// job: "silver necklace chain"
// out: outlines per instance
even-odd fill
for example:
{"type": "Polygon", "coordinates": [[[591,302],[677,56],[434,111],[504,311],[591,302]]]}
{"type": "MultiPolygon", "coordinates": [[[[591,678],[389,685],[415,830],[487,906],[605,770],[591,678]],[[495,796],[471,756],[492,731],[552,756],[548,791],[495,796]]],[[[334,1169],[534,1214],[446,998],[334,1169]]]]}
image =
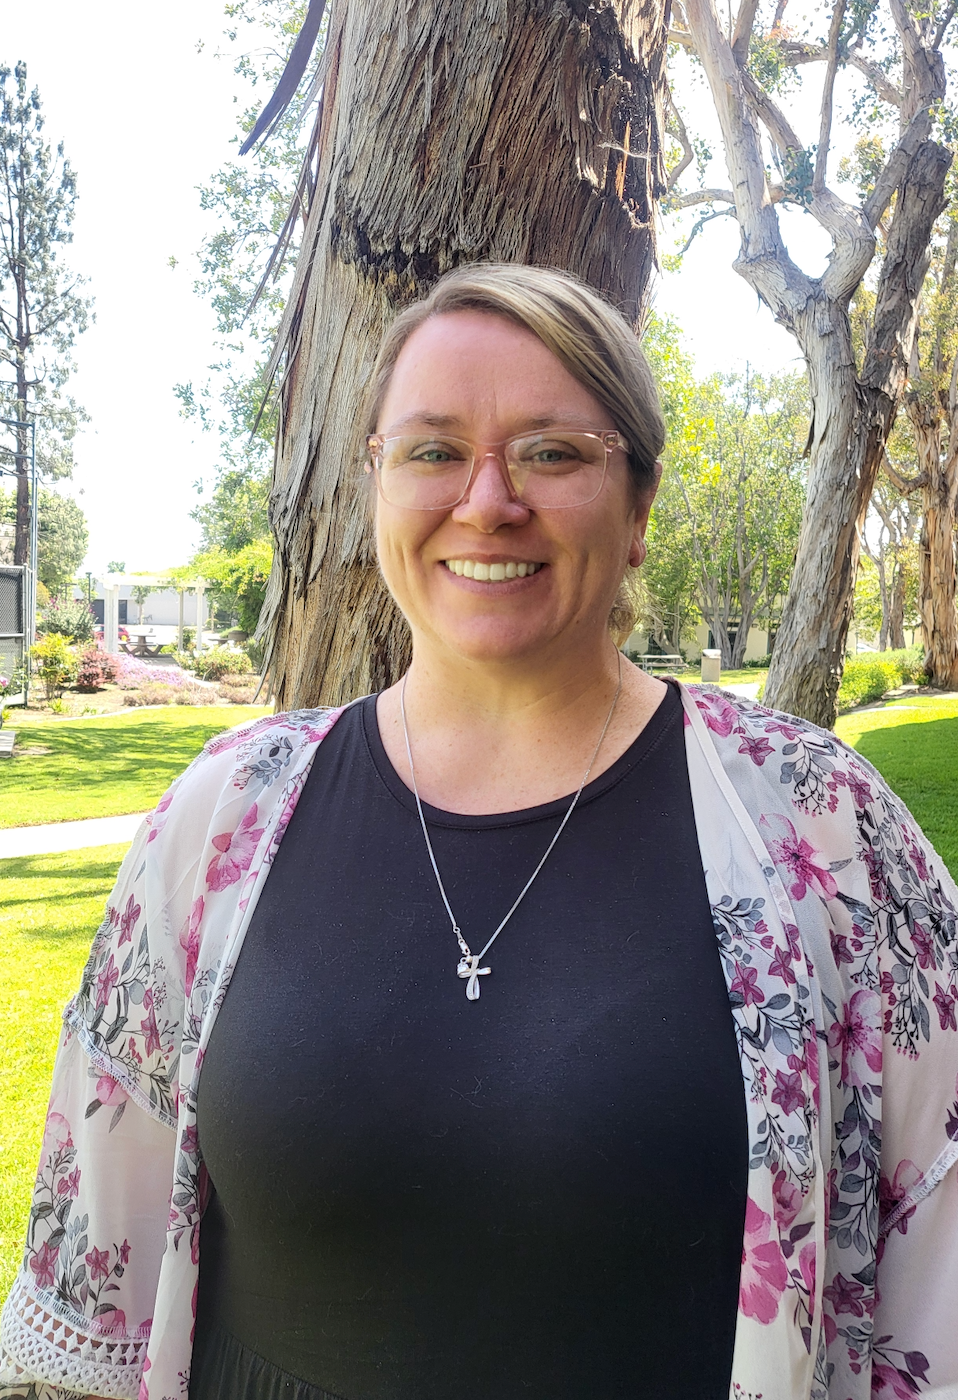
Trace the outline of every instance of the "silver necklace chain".
{"type": "Polygon", "coordinates": [[[570,818],[587,783],[612,719],[620,695],[622,682],[621,651],[618,655],[618,682],[612,703],[597,742],[579,786],[563,818],[538,864],[507,913],[479,953],[473,954],[463,936],[452,909],[441,877],[424,815],[416,778],[406,717],[405,704],[406,675],[404,676],[400,692],[400,706],[406,750],[417,809],[430,861],[442,899],[461,953],[457,969],[457,977],[466,980],[466,996],[470,1001],[478,1000],[480,993],[479,977],[491,974],[492,968],[479,966],[491,947],[508,923],[540,873],[570,818]]]}

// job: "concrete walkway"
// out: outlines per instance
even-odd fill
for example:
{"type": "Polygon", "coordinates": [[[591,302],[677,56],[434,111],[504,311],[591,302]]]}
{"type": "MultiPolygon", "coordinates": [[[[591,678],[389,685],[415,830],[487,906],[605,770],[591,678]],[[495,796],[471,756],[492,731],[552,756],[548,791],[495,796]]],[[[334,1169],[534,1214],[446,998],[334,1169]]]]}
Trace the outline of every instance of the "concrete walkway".
{"type": "Polygon", "coordinates": [[[69,822],[0,830],[0,859],[58,852],[131,841],[146,814],[141,813],[69,822]]]}

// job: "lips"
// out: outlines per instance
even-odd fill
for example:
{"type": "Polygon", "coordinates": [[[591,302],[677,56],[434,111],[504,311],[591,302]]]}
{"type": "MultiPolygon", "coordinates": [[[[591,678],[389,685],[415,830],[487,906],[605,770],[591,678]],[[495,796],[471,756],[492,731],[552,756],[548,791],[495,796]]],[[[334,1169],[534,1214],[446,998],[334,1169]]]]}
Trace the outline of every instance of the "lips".
{"type": "Polygon", "coordinates": [[[466,558],[468,559],[448,559],[444,561],[445,567],[457,575],[483,582],[497,582],[530,576],[543,567],[540,562],[520,561],[499,561],[492,563],[466,558]]]}

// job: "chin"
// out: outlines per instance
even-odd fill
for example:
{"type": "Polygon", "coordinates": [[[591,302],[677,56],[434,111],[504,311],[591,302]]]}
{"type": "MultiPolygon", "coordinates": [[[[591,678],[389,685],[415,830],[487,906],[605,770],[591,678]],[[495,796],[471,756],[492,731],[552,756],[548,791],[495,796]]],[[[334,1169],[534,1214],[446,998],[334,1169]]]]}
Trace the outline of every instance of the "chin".
{"type": "Polygon", "coordinates": [[[500,663],[522,659],[545,649],[556,639],[554,628],[529,626],[527,621],[515,626],[504,626],[501,619],[489,619],[486,624],[479,620],[457,626],[432,628],[433,634],[443,646],[472,662],[500,663]]]}

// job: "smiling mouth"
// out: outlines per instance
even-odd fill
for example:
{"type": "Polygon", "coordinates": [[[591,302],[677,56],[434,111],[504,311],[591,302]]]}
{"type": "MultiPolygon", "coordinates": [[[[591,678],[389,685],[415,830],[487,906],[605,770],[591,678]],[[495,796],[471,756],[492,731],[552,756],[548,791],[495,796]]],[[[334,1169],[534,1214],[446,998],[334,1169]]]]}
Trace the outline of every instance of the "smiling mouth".
{"type": "Polygon", "coordinates": [[[540,562],[514,561],[490,563],[469,559],[448,559],[443,561],[445,567],[458,576],[462,576],[483,582],[497,582],[530,576],[534,574],[544,566],[540,562]]]}

